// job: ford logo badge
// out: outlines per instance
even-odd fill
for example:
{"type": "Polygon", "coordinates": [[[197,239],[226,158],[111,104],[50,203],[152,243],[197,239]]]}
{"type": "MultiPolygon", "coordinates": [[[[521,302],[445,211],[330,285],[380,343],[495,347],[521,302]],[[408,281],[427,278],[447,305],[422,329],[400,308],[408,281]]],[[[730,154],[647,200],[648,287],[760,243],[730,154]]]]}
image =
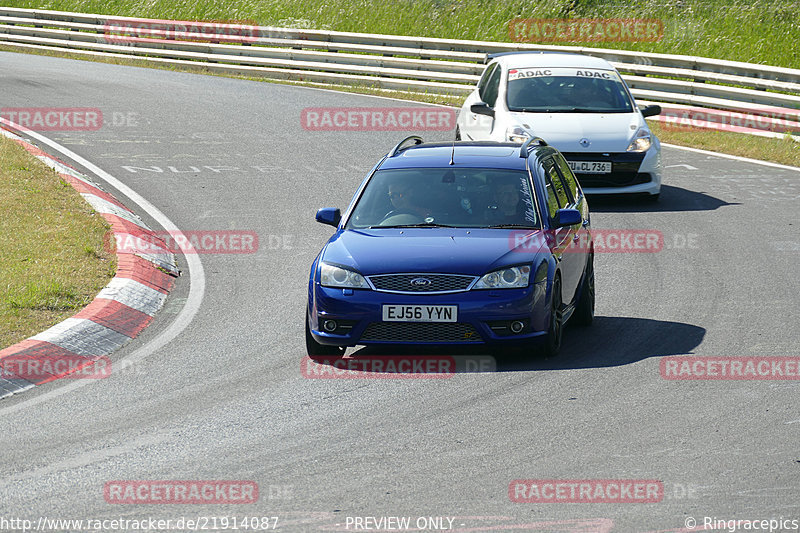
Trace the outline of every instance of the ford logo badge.
{"type": "Polygon", "coordinates": [[[429,279],[425,278],[415,278],[410,281],[411,285],[415,287],[423,287],[430,286],[432,282],[429,279]]]}

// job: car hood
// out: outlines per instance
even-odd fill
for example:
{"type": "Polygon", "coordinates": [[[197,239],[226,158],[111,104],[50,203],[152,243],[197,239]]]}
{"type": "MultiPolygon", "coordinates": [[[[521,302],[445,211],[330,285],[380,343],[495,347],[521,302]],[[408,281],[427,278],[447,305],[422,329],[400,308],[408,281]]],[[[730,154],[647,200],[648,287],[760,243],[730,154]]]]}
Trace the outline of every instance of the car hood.
{"type": "Polygon", "coordinates": [[[497,268],[533,261],[535,255],[547,245],[540,230],[466,229],[436,228],[404,228],[399,229],[349,230],[341,231],[333,236],[323,251],[322,260],[354,268],[366,276],[385,273],[422,272],[455,273],[479,276],[497,268]]]}
{"type": "Polygon", "coordinates": [[[511,114],[513,119],[536,136],[542,137],[546,142],[562,152],[625,152],[638,129],[645,125],[639,112],[625,113],[530,113],[516,112],[511,114]],[[590,143],[586,148],[579,143],[583,139],[588,139],[590,143]]]}

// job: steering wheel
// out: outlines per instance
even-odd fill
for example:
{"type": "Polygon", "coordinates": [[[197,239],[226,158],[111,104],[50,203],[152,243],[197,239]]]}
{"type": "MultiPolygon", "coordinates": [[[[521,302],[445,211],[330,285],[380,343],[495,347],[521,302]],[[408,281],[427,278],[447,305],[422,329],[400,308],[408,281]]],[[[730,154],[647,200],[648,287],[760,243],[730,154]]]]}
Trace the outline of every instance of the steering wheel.
{"type": "Polygon", "coordinates": [[[393,216],[398,215],[404,214],[417,216],[419,215],[412,210],[407,208],[400,208],[396,209],[393,209],[385,214],[382,220],[385,220],[393,216]]]}
{"type": "Polygon", "coordinates": [[[393,225],[416,224],[420,223],[424,220],[422,216],[410,209],[401,208],[399,209],[393,209],[386,214],[378,225],[393,225]]]}

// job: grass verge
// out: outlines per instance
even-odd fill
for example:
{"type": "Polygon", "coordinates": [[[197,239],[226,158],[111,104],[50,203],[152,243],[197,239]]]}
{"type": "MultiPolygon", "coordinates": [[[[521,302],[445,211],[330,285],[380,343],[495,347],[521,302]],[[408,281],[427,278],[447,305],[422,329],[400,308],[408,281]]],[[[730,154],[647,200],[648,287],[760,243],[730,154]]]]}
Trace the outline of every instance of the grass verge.
{"type": "Polygon", "coordinates": [[[91,301],[113,276],[116,269],[116,256],[104,249],[103,242],[109,226],[70,185],[59,178],[57,174],[13,141],[0,136],[0,350],[40,332],[74,314],[91,301]]]}

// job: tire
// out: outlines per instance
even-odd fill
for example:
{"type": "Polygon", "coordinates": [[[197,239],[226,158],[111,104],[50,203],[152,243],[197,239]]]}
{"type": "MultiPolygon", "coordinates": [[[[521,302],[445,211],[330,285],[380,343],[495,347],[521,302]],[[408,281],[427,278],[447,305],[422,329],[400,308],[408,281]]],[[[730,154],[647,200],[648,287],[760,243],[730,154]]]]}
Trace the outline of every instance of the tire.
{"type": "Polygon", "coordinates": [[[593,254],[589,256],[584,277],[584,281],[581,290],[581,295],[576,309],[571,319],[572,322],[581,326],[590,326],[594,320],[595,302],[595,290],[594,269],[593,265],[594,259],[593,254]]]}
{"type": "Polygon", "coordinates": [[[549,328],[539,352],[541,356],[548,358],[554,357],[559,354],[562,342],[563,328],[563,314],[561,292],[561,283],[560,278],[556,277],[553,283],[551,301],[551,315],[549,328]]]}
{"type": "Polygon", "coordinates": [[[305,339],[307,355],[312,358],[317,357],[336,357],[344,355],[345,351],[344,347],[319,344],[313,337],[310,330],[308,314],[306,315],[305,326],[305,339]]]}
{"type": "Polygon", "coordinates": [[[455,140],[458,141],[462,140],[459,127],[457,125],[455,132],[455,140]]]}

